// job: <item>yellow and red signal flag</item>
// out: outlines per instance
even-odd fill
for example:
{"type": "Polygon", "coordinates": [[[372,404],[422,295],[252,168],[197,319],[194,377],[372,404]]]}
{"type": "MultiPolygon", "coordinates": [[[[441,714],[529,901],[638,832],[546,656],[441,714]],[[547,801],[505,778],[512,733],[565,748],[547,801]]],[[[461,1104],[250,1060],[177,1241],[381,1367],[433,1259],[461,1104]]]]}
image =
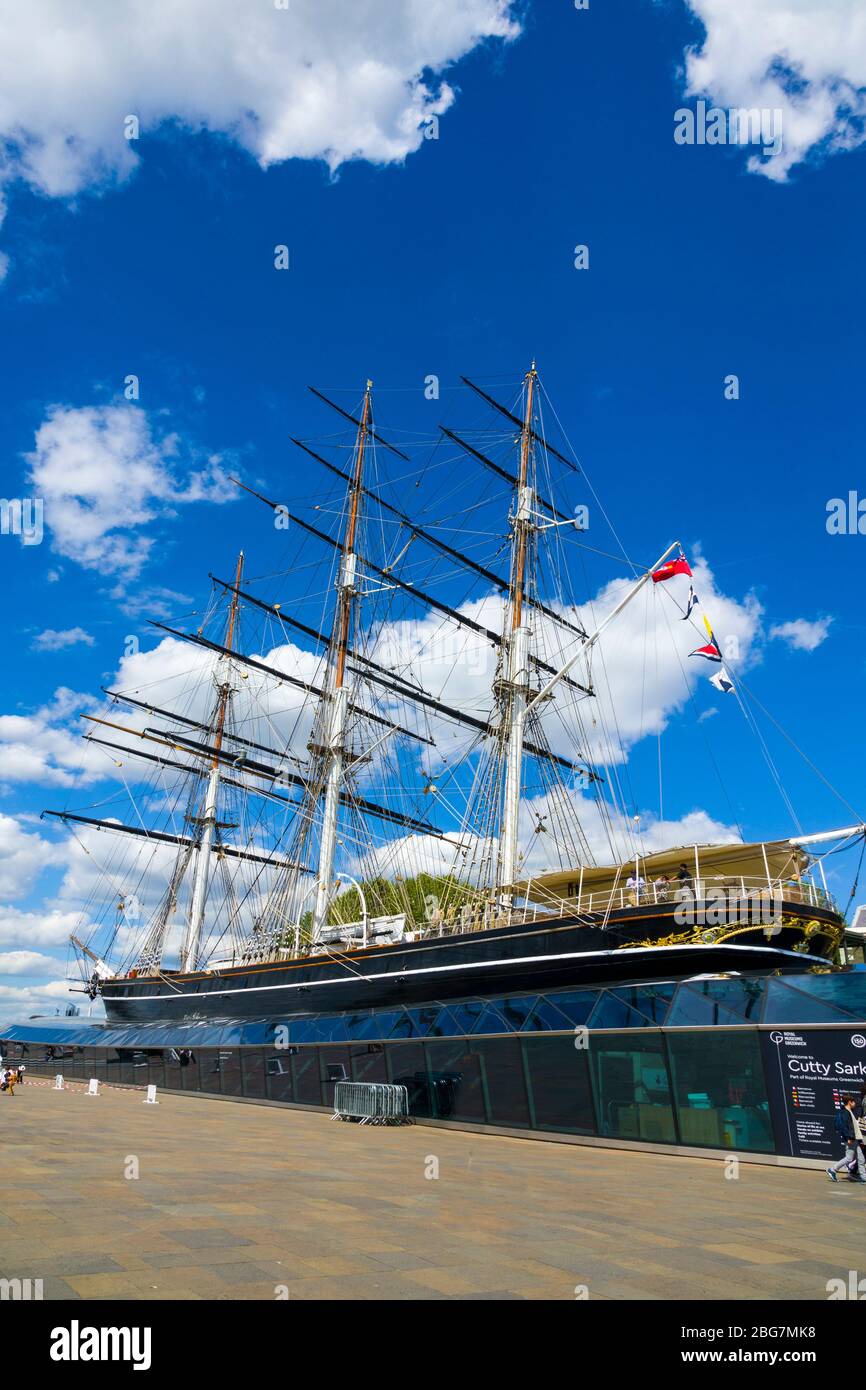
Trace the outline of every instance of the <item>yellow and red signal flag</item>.
{"type": "Polygon", "coordinates": [[[715,637],[710,622],[704,613],[703,621],[709,640],[709,642],[689,654],[692,656],[700,656],[711,661],[720,663],[722,659],[721,651],[715,637]]]}

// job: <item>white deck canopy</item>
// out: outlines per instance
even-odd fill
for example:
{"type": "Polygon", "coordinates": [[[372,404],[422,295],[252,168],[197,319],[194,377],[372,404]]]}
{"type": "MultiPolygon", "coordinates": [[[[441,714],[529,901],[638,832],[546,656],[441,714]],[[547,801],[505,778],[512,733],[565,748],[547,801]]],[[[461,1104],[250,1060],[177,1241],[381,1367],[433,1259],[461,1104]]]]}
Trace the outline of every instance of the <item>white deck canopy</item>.
{"type": "Polygon", "coordinates": [[[738,887],[742,884],[749,889],[767,888],[791,880],[798,880],[808,869],[810,856],[801,848],[788,839],[769,842],[689,845],[632,857],[621,864],[568,869],[542,874],[515,884],[515,892],[530,901],[548,904],[558,899],[585,897],[590,893],[600,901],[617,889],[625,888],[636,867],[648,886],[665,874],[674,882],[683,863],[692,878],[706,887],[738,887]]]}

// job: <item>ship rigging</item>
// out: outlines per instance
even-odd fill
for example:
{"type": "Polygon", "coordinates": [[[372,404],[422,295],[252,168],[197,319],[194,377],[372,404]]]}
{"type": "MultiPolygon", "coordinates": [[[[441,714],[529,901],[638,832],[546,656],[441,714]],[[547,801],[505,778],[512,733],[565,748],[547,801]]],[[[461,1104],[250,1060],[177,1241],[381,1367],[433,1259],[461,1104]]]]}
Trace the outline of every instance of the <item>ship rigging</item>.
{"type": "MultiPolygon", "coordinates": [[[[347,998],[337,986],[391,972],[417,974],[419,991],[478,988],[485,959],[519,985],[531,971],[595,969],[622,972],[610,955],[674,941],[668,898],[652,895],[656,924],[644,925],[651,899],[641,865],[652,867],[625,785],[628,751],[611,694],[609,634],[641,595],[668,602],[668,578],[692,573],[679,540],[608,588],[603,604],[579,599],[573,577],[588,550],[580,509],[562,506],[562,481],[582,476],[576,460],[547,439],[535,362],[524,377],[514,410],[464,377],[466,389],[501,426],[445,428],[419,468],[414,442],[385,438],[375,418],[371,381],[355,411],[313,392],[351,428],[344,461],[329,459],[318,441],[292,440],[303,456],[337,484],[313,485],[315,523],[297,494],[289,504],[237,481],[266,510],[295,553],[280,576],[310,575],[308,590],[290,599],[264,596],[239,554],[232,580],[212,576],[211,602],[196,626],[155,621],[169,675],[105,691],[110,706],[88,719],[87,739],[118,772],[134,814],[122,820],[84,808],[46,811],[66,824],[93,865],[91,920],[73,938],[88,988],[128,1015],[136,997],[153,1012],[193,996],[223,1008],[243,989],[248,1007],[266,1007],[253,993],[270,987],[295,1008],[318,981],[347,998]],[[249,972],[293,963],[310,969],[260,987],[249,972]],[[399,497],[398,484],[429,494],[420,517],[399,497]],[[133,856],[101,851],[104,838],[135,845],[133,856]],[[422,966],[416,949],[447,940],[452,954],[429,951],[422,966]],[[495,504],[505,482],[510,500],[496,522],[495,504]],[[624,867],[633,863],[635,891],[626,896],[624,867]],[[201,984],[214,976],[227,981],[225,991],[201,984]]],[[[802,836],[742,855],[741,892],[772,891],[780,874],[797,878],[778,966],[793,949],[832,955],[842,930],[825,885],[803,889],[809,863],[802,836]]],[[[719,665],[715,688],[742,693],[722,662],[722,644],[703,613],[702,645],[690,654],[719,665]]],[[[743,934],[679,935],[687,942],[714,948],[743,934]]],[[[743,948],[770,950],[761,933],[739,942],[743,948]]],[[[836,842],[863,836],[860,818],[836,842]]],[[[691,894],[701,889],[700,854],[691,894]]],[[[694,626],[690,587],[685,626],[694,626]]]]}

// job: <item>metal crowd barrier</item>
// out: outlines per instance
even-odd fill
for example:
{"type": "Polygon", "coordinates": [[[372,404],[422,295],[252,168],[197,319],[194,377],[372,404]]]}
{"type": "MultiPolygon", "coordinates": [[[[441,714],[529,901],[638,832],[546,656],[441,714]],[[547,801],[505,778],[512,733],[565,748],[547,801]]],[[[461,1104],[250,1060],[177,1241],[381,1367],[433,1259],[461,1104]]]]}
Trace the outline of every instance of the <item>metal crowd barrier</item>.
{"type": "Polygon", "coordinates": [[[384,1124],[409,1122],[408,1093],[406,1085],[375,1083],[365,1083],[340,1081],[336,1083],[334,1119],[357,1119],[361,1123],[384,1124]]]}

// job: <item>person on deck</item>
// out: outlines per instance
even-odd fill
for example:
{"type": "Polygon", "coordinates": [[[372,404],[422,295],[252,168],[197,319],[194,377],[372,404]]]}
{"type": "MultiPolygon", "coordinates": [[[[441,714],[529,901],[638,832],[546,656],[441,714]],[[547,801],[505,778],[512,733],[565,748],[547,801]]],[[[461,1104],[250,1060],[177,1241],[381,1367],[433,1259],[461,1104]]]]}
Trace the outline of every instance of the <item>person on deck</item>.
{"type": "Polygon", "coordinates": [[[642,900],[645,883],[643,876],[638,873],[632,873],[627,882],[627,888],[629,895],[629,904],[636,907],[642,900]]]}
{"type": "Polygon", "coordinates": [[[694,896],[694,879],[692,874],[685,862],[680,864],[677,874],[677,880],[680,896],[694,896]]]}
{"type": "Polygon", "coordinates": [[[666,873],[663,873],[655,880],[654,885],[657,902],[665,902],[669,899],[671,883],[669,877],[666,873]]]}
{"type": "Polygon", "coordinates": [[[850,1181],[866,1182],[866,1163],[861,1142],[862,1134],[859,1121],[855,1113],[856,1102],[854,1095],[846,1095],[844,1099],[842,1108],[836,1116],[837,1126],[846,1146],[845,1156],[836,1164],[826,1169],[827,1174],[832,1182],[838,1181],[837,1174],[844,1170],[850,1170],[850,1181]],[[852,1170],[856,1164],[857,1174],[852,1170]]]}

